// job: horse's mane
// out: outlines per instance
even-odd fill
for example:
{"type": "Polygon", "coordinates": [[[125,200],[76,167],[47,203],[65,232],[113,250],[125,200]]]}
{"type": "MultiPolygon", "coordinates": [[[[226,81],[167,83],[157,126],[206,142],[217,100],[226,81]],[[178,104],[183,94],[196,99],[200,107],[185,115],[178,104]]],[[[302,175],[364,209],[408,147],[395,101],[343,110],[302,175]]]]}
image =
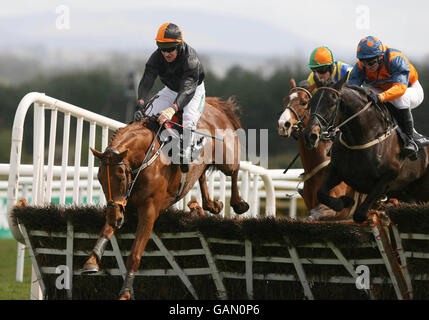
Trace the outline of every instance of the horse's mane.
{"type": "Polygon", "coordinates": [[[235,130],[241,128],[241,123],[237,114],[237,113],[241,114],[241,108],[236,102],[234,98],[235,97],[229,97],[227,101],[220,99],[222,98],[216,97],[207,97],[206,102],[217,109],[225,113],[231,122],[235,130]]]}
{"type": "Polygon", "coordinates": [[[131,124],[124,127],[119,128],[113,133],[109,142],[109,146],[110,145],[114,142],[114,140],[123,135],[129,132],[137,130],[141,130],[144,127],[146,127],[147,123],[149,120],[148,118],[144,118],[140,121],[142,122],[135,122],[131,124]],[[133,124],[138,124],[137,126],[133,124]]]}
{"type": "Polygon", "coordinates": [[[366,96],[368,94],[367,89],[366,89],[363,87],[357,85],[351,84],[346,84],[345,87],[355,90],[362,94],[366,96]]]}
{"type": "Polygon", "coordinates": [[[303,88],[308,89],[310,87],[310,83],[306,80],[301,80],[298,84],[297,86],[303,88]]]}

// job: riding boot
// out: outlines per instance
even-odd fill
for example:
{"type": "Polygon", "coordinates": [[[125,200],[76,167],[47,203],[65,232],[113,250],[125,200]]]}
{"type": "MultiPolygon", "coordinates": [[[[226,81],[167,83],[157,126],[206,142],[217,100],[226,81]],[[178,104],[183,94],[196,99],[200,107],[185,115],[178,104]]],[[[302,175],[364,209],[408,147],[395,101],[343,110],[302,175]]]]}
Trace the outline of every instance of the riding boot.
{"type": "Polygon", "coordinates": [[[404,152],[405,156],[410,158],[413,161],[417,159],[417,155],[418,147],[415,142],[413,138],[414,126],[413,118],[410,107],[406,109],[402,109],[398,110],[400,115],[401,121],[401,128],[405,134],[404,145],[404,152]]]}
{"type": "Polygon", "coordinates": [[[180,165],[181,171],[185,173],[189,171],[189,163],[191,163],[193,159],[192,158],[192,150],[194,138],[194,133],[190,130],[185,130],[183,131],[182,140],[182,147],[179,155],[180,157],[180,165]]]}

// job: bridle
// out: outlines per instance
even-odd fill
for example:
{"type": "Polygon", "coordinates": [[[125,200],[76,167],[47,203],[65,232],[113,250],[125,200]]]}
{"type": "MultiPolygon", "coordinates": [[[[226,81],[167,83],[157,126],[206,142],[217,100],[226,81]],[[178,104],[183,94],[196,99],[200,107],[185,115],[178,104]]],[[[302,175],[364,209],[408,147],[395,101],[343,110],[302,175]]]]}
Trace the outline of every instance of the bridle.
{"type": "MultiPolygon", "coordinates": [[[[154,151],[155,143],[161,131],[162,126],[160,126],[153,138],[150,146],[141,165],[137,169],[133,170],[129,167],[125,161],[111,163],[107,161],[102,161],[102,164],[106,166],[107,171],[108,199],[107,203],[107,207],[119,208],[121,215],[121,223],[117,227],[119,230],[124,222],[124,218],[125,208],[134,186],[137,179],[141,171],[149,166],[157,159],[160,154],[162,149],[167,141],[162,141],[158,149],[154,154],[148,161],[150,154],[154,151]],[[125,165],[126,185],[126,193],[123,200],[113,201],[112,196],[111,188],[110,167],[120,165],[125,165]]],[[[116,149],[106,149],[105,153],[113,153],[120,154],[116,149]]]]}
{"type": "MultiPolygon", "coordinates": [[[[127,198],[126,196],[124,200],[114,201],[113,202],[111,188],[110,167],[115,166],[124,165],[125,167],[125,173],[127,181],[126,183],[127,187],[127,191],[129,186],[130,176],[132,176],[132,172],[125,162],[126,161],[123,161],[112,163],[108,161],[102,161],[102,164],[106,166],[107,172],[108,198],[109,196],[107,203],[107,207],[112,207],[121,209],[121,213],[125,211],[125,207],[127,203],[127,198]]],[[[114,153],[118,154],[118,151],[113,149],[107,149],[106,152],[114,153]]]]}
{"type": "MultiPolygon", "coordinates": [[[[298,114],[295,109],[288,105],[285,108],[285,110],[290,110],[294,115],[298,121],[293,127],[294,131],[295,131],[299,134],[300,132],[301,134],[304,129],[304,121],[309,114],[310,113],[310,109],[308,107],[308,103],[307,105],[305,114],[301,117],[298,114]]],[[[302,87],[295,87],[290,90],[289,95],[290,96],[293,92],[298,91],[302,91],[306,93],[310,100],[312,98],[312,94],[306,89],[302,87]]]]}
{"type": "MultiPolygon", "coordinates": [[[[335,120],[337,117],[338,112],[341,101],[341,92],[333,88],[329,87],[320,87],[319,90],[328,90],[333,92],[337,95],[338,99],[335,107],[335,111],[329,120],[327,120],[317,112],[319,107],[320,102],[323,95],[322,93],[317,103],[315,112],[310,115],[315,117],[321,130],[321,137],[324,138],[331,139],[341,127],[359,115],[367,110],[372,104],[371,100],[361,109],[336,126],[335,124],[335,120]],[[324,121],[325,126],[321,125],[324,121]]],[[[391,133],[396,127],[389,129],[389,127],[381,139],[379,138],[373,140],[368,143],[358,146],[349,146],[344,141],[340,142],[345,146],[350,149],[364,149],[369,147],[380,142],[389,137],[391,133]]],[[[340,138],[341,141],[341,135],[340,138]]]]}
{"type": "Polygon", "coordinates": [[[321,93],[314,112],[311,113],[310,120],[313,116],[316,120],[321,130],[321,135],[320,135],[322,139],[331,139],[335,134],[338,128],[333,126],[336,119],[340,103],[341,103],[341,93],[337,90],[333,88],[329,87],[319,87],[318,90],[327,90],[335,93],[338,97],[335,108],[335,111],[331,117],[327,120],[321,115],[318,113],[321,100],[323,96],[324,92],[321,93]]]}

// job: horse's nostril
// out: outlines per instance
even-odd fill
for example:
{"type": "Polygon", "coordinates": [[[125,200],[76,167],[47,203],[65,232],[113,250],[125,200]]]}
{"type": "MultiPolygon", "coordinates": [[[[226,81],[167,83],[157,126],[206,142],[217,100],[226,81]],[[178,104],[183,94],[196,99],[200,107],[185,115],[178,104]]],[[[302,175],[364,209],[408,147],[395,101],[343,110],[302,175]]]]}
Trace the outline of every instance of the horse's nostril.
{"type": "Polygon", "coordinates": [[[286,122],[285,124],[285,128],[288,129],[291,127],[291,123],[290,122],[286,122]]]}
{"type": "Polygon", "coordinates": [[[314,144],[318,139],[318,135],[314,133],[313,132],[310,136],[310,142],[314,144]]]}

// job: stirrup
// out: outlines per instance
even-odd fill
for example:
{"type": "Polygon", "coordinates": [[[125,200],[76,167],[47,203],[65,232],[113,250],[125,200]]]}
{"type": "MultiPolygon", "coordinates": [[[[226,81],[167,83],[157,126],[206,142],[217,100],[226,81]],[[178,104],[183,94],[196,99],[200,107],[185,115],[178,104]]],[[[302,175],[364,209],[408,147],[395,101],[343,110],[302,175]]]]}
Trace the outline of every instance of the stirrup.
{"type": "Polygon", "coordinates": [[[412,146],[412,150],[411,148],[405,148],[405,145],[403,148],[403,153],[405,157],[411,159],[409,160],[414,161],[418,159],[417,154],[419,149],[416,143],[412,140],[410,140],[410,147],[412,146]]]}
{"type": "Polygon", "coordinates": [[[189,170],[189,164],[180,164],[180,168],[183,173],[187,173],[189,170]]]}

